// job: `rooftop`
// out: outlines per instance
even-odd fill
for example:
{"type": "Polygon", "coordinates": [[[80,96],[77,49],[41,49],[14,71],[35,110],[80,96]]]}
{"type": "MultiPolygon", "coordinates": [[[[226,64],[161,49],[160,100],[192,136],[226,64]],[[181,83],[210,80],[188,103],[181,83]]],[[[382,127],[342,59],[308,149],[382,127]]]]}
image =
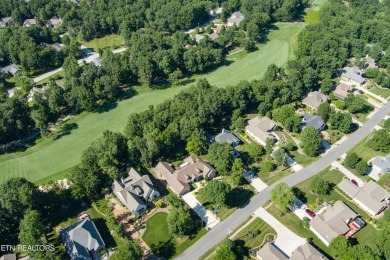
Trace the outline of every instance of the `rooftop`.
{"type": "Polygon", "coordinates": [[[318,109],[319,105],[329,100],[329,97],[326,95],[320,92],[316,91],[312,92],[310,92],[307,97],[302,100],[303,103],[315,109],[318,109]]]}

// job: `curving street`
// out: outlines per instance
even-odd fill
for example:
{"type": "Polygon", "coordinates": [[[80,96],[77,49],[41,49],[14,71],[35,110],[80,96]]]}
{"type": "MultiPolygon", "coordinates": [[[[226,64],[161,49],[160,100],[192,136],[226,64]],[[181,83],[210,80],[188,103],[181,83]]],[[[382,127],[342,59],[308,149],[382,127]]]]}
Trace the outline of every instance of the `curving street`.
{"type": "Polygon", "coordinates": [[[332,164],[335,160],[345,153],[351,148],[361,141],[364,137],[368,135],[375,126],[390,113],[390,102],[389,102],[375,113],[369,120],[369,121],[360,128],[347,139],[338,146],[335,147],[320,159],[307,167],[292,174],[268,187],[254,196],[246,207],[237,210],[226,219],[215,226],[205,235],[193,245],[176,258],[180,260],[193,260],[198,259],[206,252],[226,237],[228,236],[228,231],[233,230],[243,222],[253,213],[270,199],[270,190],[277,184],[281,182],[286,182],[289,186],[293,186],[313,176],[332,164]]]}

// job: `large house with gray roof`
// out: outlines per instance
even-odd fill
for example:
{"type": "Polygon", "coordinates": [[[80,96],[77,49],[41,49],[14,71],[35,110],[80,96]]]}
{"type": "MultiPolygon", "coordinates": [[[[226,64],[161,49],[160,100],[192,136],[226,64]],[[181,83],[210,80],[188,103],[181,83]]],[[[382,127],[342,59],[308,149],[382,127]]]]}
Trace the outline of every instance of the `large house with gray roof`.
{"type": "Polygon", "coordinates": [[[184,159],[184,163],[177,167],[174,166],[166,162],[160,161],[154,169],[157,177],[162,179],[166,181],[168,185],[176,194],[180,196],[190,191],[191,187],[190,185],[206,177],[210,179],[216,177],[216,170],[209,164],[200,159],[190,156],[184,159]]]}
{"type": "Polygon", "coordinates": [[[353,67],[345,67],[342,69],[342,73],[341,76],[343,80],[350,82],[357,85],[364,84],[365,82],[365,78],[363,77],[364,73],[364,70],[359,69],[359,68],[355,66],[353,67]]]}
{"type": "Polygon", "coordinates": [[[310,126],[314,127],[317,131],[321,131],[325,129],[326,128],[326,124],[322,119],[320,116],[315,116],[307,114],[304,114],[302,118],[302,123],[301,128],[303,129],[308,126],[310,126]]]}
{"type": "Polygon", "coordinates": [[[341,201],[337,200],[333,206],[329,206],[323,214],[317,214],[310,222],[310,229],[319,239],[325,243],[325,245],[329,246],[335,238],[341,235],[345,236],[347,239],[354,235],[357,231],[364,227],[365,223],[360,219],[357,213],[356,213],[341,201]]]}
{"type": "Polygon", "coordinates": [[[384,157],[377,156],[373,158],[368,162],[372,164],[372,171],[374,171],[378,172],[378,177],[379,177],[385,174],[389,174],[390,172],[390,154],[388,154],[384,157]]]}
{"type": "Polygon", "coordinates": [[[126,178],[121,178],[121,181],[114,180],[112,187],[115,194],[122,203],[128,208],[132,215],[136,217],[144,214],[144,213],[147,208],[147,204],[151,201],[160,197],[160,193],[154,185],[148,175],[142,175],[137,171],[133,168],[131,168],[126,178]]]}
{"type": "Polygon", "coordinates": [[[290,260],[328,260],[328,258],[326,257],[309,243],[307,241],[306,243],[300,246],[295,250],[293,252],[290,258],[290,260]]]}
{"type": "Polygon", "coordinates": [[[345,179],[339,183],[338,187],[355,201],[360,207],[371,215],[374,216],[379,214],[383,211],[390,206],[390,192],[387,191],[382,187],[373,181],[369,181],[364,187],[359,187],[349,181],[349,180],[345,179]]]}
{"type": "Polygon", "coordinates": [[[227,143],[233,147],[238,145],[240,143],[240,139],[239,139],[233,134],[227,130],[223,129],[222,129],[221,133],[220,133],[214,137],[215,142],[222,143],[227,143]]]}
{"type": "Polygon", "coordinates": [[[23,71],[15,64],[11,64],[1,69],[1,72],[7,75],[9,74],[13,76],[17,75],[19,73],[23,71]]]}
{"type": "Polygon", "coordinates": [[[310,92],[307,97],[302,100],[302,103],[314,110],[317,110],[319,106],[323,103],[328,101],[329,99],[330,98],[326,95],[320,92],[316,91],[312,92],[310,92]]]}
{"type": "Polygon", "coordinates": [[[272,120],[267,117],[261,117],[257,116],[252,119],[248,121],[248,124],[245,128],[245,132],[253,139],[260,144],[264,146],[266,145],[266,141],[267,139],[271,139],[275,140],[276,138],[270,133],[272,132],[276,130],[277,130],[278,126],[276,122],[272,120]]]}
{"type": "Polygon", "coordinates": [[[93,221],[88,217],[87,217],[75,224],[65,229],[60,232],[60,237],[62,241],[65,245],[66,251],[69,256],[71,260],[90,259],[100,259],[99,255],[99,251],[105,248],[105,244],[102,238],[93,221]]]}
{"type": "Polygon", "coordinates": [[[283,253],[272,244],[268,242],[256,253],[258,259],[263,260],[286,260],[289,258],[283,254],[285,253],[283,253]]]}

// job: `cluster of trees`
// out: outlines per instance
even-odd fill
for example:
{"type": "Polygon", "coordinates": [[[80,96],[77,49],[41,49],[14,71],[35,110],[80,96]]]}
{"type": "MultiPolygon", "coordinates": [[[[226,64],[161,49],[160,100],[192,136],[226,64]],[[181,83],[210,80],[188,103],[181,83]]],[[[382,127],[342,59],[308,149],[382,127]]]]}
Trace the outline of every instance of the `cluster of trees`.
{"type": "Polygon", "coordinates": [[[329,193],[330,191],[330,185],[329,181],[318,176],[314,176],[312,180],[310,184],[311,184],[311,188],[314,193],[320,195],[325,195],[329,193]]]}
{"type": "Polygon", "coordinates": [[[30,73],[37,73],[49,70],[49,69],[61,67],[65,58],[70,54],[80,57],[82,53],[74,39],[62,49],[59,51],[45,44],[51,44],[58,41],[58,32],[39,26],[33,26],[28,28],[16,27],[9,27],[0,30],[0,57],[3,59],[0,64],[7,65],[11,63],[19,64],[26,71],[30,73]]]}
{"type": "Polygon", "coordinates": [[[337,112],[332,108],[328,102],[323,102],[319,107],[317,111],[317,113],[324,121],[328,123],[330,129],[335,129],[347,134],[352,132],[354,128],[354,125],[351,114],[339,111],[337,112]]]}
{"type": "Polygon", "coordinates": [[[382,129],[374,131],[372,135],[367,142],[367,145],[368,147],[374,149],[372,150],[380,151],[385,153],[389,153],[390,151],[390,132],[389,128],[384,128],[386,129],[382,129]]]}
{"type": "Polygon", "coordinates": [[[170,193],[165,199],[173,206],[169,211],[167,219],[169,229],[172,234],[181,237],[189,235],[194,232],[195,228],[199,226],[194,220],[195,216],[188,206],[175,195],[170,193]]]}
{"type": "Polygon", "coordinates": [[[232,241],[228,239],[225,239],[221,244],[221,245],[217,251],[216,251],[214,259],[219,260],[236,260],[247,259],[246,255],[247,255],[245,248],[240,244],[235,241],[232,241]]]}
{"type": "Polygon", "coordinates": [[[240,22],[240,27],[246,31],[249,38],[257,41],[264,33],[271,21],[284,21],[289,22],[299,18],[300,15],[307,3],[307,0],[281,0],[276,2],[269,0],[238,0],[236,1],[225,1],[221,4],[223,9],[221,16],[222,21],[226,22],[231,14],[236,11],[241,10],[245,17],[244,21],[240,22]]]}
{"type": "Polygon", "coordinates": [[[352,94],[348,94],[348,95],[344,100],[347,110],[353,114],[358,113],[365,113],[371,111],[373,108],[365,101],[363,97],[352,94]]]}
{"type": "Polygon", "coordinates": [[[360,175],[365,175],[368,169],[368,166],[367,161],[366,161],[359,157],[356,153],[352,152],[351,152],[349,153],[348,153],[344,161],[344,165],[348,167],[356,170],[360,175]]]}
{"type": "Polygon", "coordinates": [[[289,104],[287,104],[273,110],[272,113],[273,119],[283,124],[283,127],[287,130],[291,132],[297,133],[300,129],[299,128],[300,125],[302,120],[301,117],[296,114],[295,113],[295,109],[293,105],[289,104]]]}
{"type": "Polygon", "coordinates": [[[285,212],[289,210],[288,206],[292,203],[295,198],[295,196],[293,192],[291,187],[290,187],[285,183],[280,183],[274,187],[271,191],[271,201],[276,203],[279,207],[282,212],[285,212]]]}
{"type": "Polygon", "coordinates": [[[208,197],[210,201],[220,206],[228,205],[227,204],[228,196],[231,191],[231,186],[227,183],[223,181],[213,180],[208,183],[204,189],[204,194],[208,197]]]}
{"type": "Polygon", "coordinates": [[[67,1],[55,0],[51,1],[45,0],[39,0],[32,3],[19,0],[6,0],[1,2],[0,7],[0,17],[12,16],[16,24],[22,24],[24,19],[35,17],[40,23],[45,22],[50,18],[55,15],[62,18],[63,22],[63,28],[67,28],[71,35],[80,37],[85,40],[89,40],[109,34],[123,32],[135,31],[142,28],[152,28],[157,30],[172,31],[188,29],[204,22],[209,16],[208,11],[217,4],[217,1],[202,1],[186,0],[179,3],[172,1],[156,0],[158,1],[142,0],[131,1],[121,0],[110,1],[106,0],[93,2],[89,1],[80,1],[79,5],[71,1],[67,1]]]}
{"type": "Polygon", "coordinates": [[[302,147],[305,154],[312,157],[317,156],[322,147],[321,142],[322,144],[322,138],[321,133],[320,133],[312,126],[308,126],[303,129],[303,130],[301,134],[302,147]]]}

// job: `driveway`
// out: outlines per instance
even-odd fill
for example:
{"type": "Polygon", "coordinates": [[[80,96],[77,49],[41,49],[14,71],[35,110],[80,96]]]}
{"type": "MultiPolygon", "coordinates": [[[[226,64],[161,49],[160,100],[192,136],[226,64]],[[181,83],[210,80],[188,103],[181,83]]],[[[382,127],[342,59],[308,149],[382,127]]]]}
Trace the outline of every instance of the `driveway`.
{"type": "Polygon", "coordinates": [[[290,166],[293,172],[296,172],[302,169],[303,169],[302,165],[299,164],[294,161],[290,156],[286,154],[287,158],[287,162],[288,166],[290,166]]]}
{"type": "Polygon", "coordinates": [[[295,198],[291,205],[289,207],[292,212],[298,216],[302,220],[306,218],[311,219],[311,217],[310,216],[306,214],[305,210],[307,207],[304,203],[297,198],[295,198]]]}
{"type": "Polygon", "coordinates": [[[249,172],[245,172],[244,175],[244,177],[248,183],[249,183],[255,188],[257,192],[259,192],[263,190],[268,187],[268,185],[262,181],[259,177],[252,177],[250,173],[249,172]]]}
{"type": "Polygon", "coordinates": [[[183,199],[195,212],[203,221],[206,225],[206,227],[211,228],[213,227],[220,222],[214,214],[210,211],[205,208],[196,198],[192,193],[193,192],[189,192],[181,197],[183,198],[183,199]]]}
{"type": "Polygon", "coordinates": [[[263,208],[262,207],[257,210],[253,213],[266,222],[273,228],[274,228],[277,233],[277,237],[274,243],[277,247],[283,251],[286,255],[291,256],[293,251],[300,246],[306,243],[306,239],[303,238],[297,235],[290,230],[281,223],[263,208]]]}
{"type": "Polygon", "coordinates": [[[341,164],[337,161],[334,161],[332,164],[332,165],[334,168],[338,168],[342,173],[350,179],[354,179],[358,184],[359,187],[363,187],[364,186],[364,182],[357,176],[351,172],[341,164]]]}

